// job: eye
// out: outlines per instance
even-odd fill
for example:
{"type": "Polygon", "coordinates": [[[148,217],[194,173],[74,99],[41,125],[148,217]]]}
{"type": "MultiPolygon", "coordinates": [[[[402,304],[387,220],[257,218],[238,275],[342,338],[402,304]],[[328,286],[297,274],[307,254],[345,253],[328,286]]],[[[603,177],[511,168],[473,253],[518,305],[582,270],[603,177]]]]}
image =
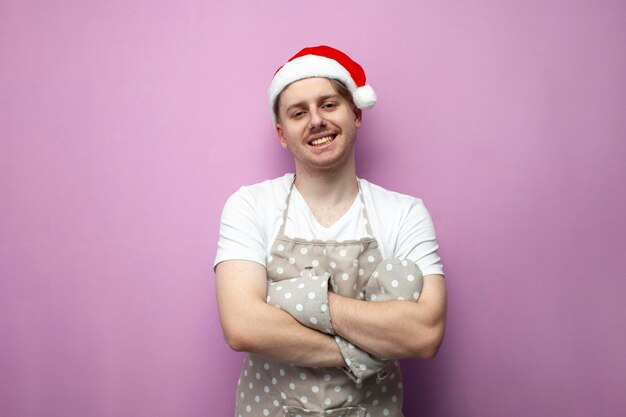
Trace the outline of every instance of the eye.
{"type": "Polygon", "coordinates": [[[292,113],[291,117],[295,119],[297,119],[303,116],[305,112],[301,110],[299,110],[292,113]]]}
{"type": "Polygon", "coordinates": [[[333,109],[338,105],[334,102],[326,102],[321,106],[325,109],[333,109]]]}

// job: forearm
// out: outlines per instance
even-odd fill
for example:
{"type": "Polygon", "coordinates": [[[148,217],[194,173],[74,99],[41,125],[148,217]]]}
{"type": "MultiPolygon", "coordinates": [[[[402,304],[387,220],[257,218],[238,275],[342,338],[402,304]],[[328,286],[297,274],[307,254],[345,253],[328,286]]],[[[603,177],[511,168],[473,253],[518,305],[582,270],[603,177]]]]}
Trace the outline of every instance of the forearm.
{"type": "Polygon", "coordinates": [[[226,340],[231,347],[238,351],[246,351],[276,361],[298,366],[315,367],[334,367],[343,365],[343,358],[333,337],[304,326],[299,323],[287,313],[274,306],[267,304],[260,305],[250,304],[250,314],[243,315],[239,318],[238,323],[224,326],[226,340]]]}
{"type": "Polygon", "coordinates": [[[425,282],[423,293],[418,302],[406,301],[390,301],[380,302],[362,301],[339,296],[333,293],[329,294],[330,311],[333,327],[338,334],[368,352],[376,356],[392,359],[415,357],[416,358],[433,358],[442,342],[445,326],[445,285],[442,277],[433,276],[425,282]]]}
{"type": "Polygon", "coordinates": [[[343,366],[343,358],[333,337],[301,325],[292,316],[278,308],[265,302],[267,284],[265,276],[265,270],[261,265],[243,261],[229,261],[218,265],[216,277],[216,286],[221,323],[226,341],[234,350],[249,352],[276,361],[300,366],[317,367],[343,366]]]}

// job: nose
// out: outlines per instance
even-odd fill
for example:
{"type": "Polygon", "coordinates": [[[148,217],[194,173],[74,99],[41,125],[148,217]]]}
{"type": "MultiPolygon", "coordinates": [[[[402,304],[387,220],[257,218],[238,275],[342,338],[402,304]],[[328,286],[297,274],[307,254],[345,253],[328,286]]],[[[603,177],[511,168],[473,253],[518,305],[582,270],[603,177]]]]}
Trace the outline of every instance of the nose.
{"type": "Polygon", "coordinates": [[[324,127],[325,125],[325,121],[317,108],[314,108],[310,110],[310,116],[309,125],[311,129],[314,129],[320,127],[324,127]]]}

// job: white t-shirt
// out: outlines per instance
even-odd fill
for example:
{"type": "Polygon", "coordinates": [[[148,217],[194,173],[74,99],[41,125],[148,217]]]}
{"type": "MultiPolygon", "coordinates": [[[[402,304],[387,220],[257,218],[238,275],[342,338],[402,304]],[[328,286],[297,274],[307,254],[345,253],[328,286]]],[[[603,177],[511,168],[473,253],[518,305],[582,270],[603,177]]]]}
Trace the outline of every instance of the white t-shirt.
{"type": "MultiPolygon", "coordinates": [[[[280,229],[287,196],[295,174],[286,174],[281,177],[249,186],[242,187],[227,200],[221,217],[220,234],[214,266],[225,260],[247,260],[257,262],[265,266],[273,243],[280,229]]],[[[399,258],[416,262],[424,276],[432,274],[443,274],[442,266],[437,251],[438,247],[433,224],[428,212],[420,199],[387,190],[360,178],[359,183],[374,236],[378,242],[383,258],[399,258]]],[[[336,222],[328,228],[319,224],[295,186],[291,194],[285,234],[289,237],[340,241],[358,239],[368,236],[361,208],[361,199],[357,197],[349,210],[336,222]]]]}

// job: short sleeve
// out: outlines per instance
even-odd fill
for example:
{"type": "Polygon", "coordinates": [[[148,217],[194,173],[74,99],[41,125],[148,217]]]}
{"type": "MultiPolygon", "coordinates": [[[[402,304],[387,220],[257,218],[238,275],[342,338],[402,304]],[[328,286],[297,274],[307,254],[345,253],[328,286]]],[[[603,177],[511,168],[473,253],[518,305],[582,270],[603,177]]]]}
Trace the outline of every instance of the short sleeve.
{"type": "Polygon", "coordinates": [[[228,260],[247,260],[256,262],[266,266],[266,239],[264,230],[261,224],[262,218],[258,211],[259,207],[254,198],[254,194],[242,187],[227,200],[222,213],[220,224],[220,231],[214,268],[220,262],[228,260]]]}
{"type": "Polygon", "coordinates": [[[418,265],[424,276],[432,274],[438,274],[443,275],[443,269],[440,258],[437,251],[438,247],[434,225],[430,215],[426,208],[420,199],[414,199],[405,212],[401,221],[395,249],[395,256],[401,259],[407,259],[413,261],[418,265]]]}

